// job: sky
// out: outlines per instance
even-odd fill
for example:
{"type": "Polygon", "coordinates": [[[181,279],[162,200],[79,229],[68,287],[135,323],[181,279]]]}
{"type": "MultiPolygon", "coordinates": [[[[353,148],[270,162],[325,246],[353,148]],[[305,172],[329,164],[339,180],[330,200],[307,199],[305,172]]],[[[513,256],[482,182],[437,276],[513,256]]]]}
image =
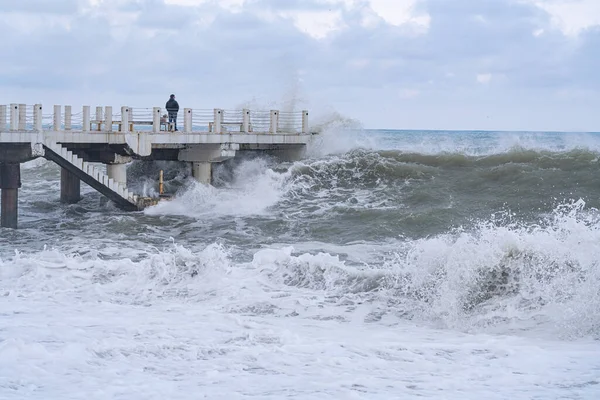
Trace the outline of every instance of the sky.
{"type": "Polygon", "coordinates": [[[0,62],[0,103],[41,103],[49,110],[55,104],[147,107],[162,106],[173,92],[182,106],[197,109],[308,109],[312,118],[321,119],[338,115],[359,121],[367,129],[515,130],[538,131],[600,131],[600,0],[19,0],[0,0],[0,36],[3,40],[0,62]]]}

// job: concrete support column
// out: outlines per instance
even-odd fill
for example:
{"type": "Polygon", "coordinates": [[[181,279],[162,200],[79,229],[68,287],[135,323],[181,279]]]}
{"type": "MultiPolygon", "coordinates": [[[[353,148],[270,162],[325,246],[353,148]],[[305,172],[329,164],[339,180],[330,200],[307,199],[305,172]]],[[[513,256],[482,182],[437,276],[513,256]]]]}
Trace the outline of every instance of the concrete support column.
{"type": "Polygon", "coordinates": [[[37,132],[42,131],[42,105],[40,104],[36,104],[35,103],[33,112],[34,116],[34,130],[39,131],[37,132]]]}
{"type": "Polygon", "coordinates": [[[220,134],[221,132],[221,125],[223,113],[224,112],[220,109],[214,109],[214,133],[220,134]]]}
{"type": "Polygon", "coordinates": [[[18,117],[18,129],[21,130],[26,130],[26,113],[27,105],[25,104],[19,104],[18,117]]]}
{"type": "Polygon", "coordinates": [[[21,186],[20,175],[20,163],[0,163],[0,185],[1,193],[0,198],[0,227],[16,229],[18,220],[18,190],[21,186]]]}
{"type": "Polygon", "coordinates": [[[303,110],[302,113],[302,133],[307,134],[309,133],[308,114],[308,112],[307,110],[303,110]]]}
{"type": "Polygon", "coordinates": [[[107,164],[107,173],[108,177],[113,179],[115,182],[119,182],[125,185],[127,184],[126,164],[107,164]]]}
{"type": "Polygon", "coordinates": [[[69,105],[65,105],[64,118],[64,129],[67,130],[71,130],[72,128],[72,106],[69,105]]]}
{"type": "Polygon", "coordinates": [[[53,114],[53,130],[55,131],[59,131],[61,127],[61,105],[54,105],[53,114]]]}
{"type": "Polygon", "coordinates": [[[112,118],[112,106],[105,106],[105,111],[104,116],[105,120],[104,131],[108,132],[112,132],[112,123],[113,119],[112,118]]]}
{"type": "Polygon", "coordinates": [[[6,128],[7,116],[7,106],[5,105],[0,105],[0,129],[3,130],[6,128]]]}
{"type": "Polygon", "coordinates": [[[243,109],[243,113],[242,132],[246,133],[250,132],[250,111],[247,109],[243,109]]]}
{"type": "Polygon", "coordinates": [[[10,105],[10,131],[14,131],[18,129],[18,105],[14,103],[10,105]]]}
{"type": "Polygon", "coordinates": [[[95,117],[96,121],[102,121],[103,119],[103,108],[100,106],[96,106],[95,117]]]}
{"type": "Polygon", "coordinates": [[[159,107],[154,107],[153,110],[153,126],[152,124],[153,129],[153,133],[159,133],[160,131],[161,110],[159,107]]]}
{"type": "Polygon", "coordinates": [[[80,179],[75,175],[63,168],[61,170],[61,190],[60,199],[61,203],[72,204],[79,202],[81,198],[80,193],[80,179]]]}
{"type": "Polygon", "coordinates": [[[277,110],[271,110],[270,113],[270,133],[275,134],[276,134],[278,129],[279,115],[279,111],[277,110]]]}
{"type": "Polygon", "coordinates": [[[126,106],[122,106],[121,109],[121,127],[120,131],[123,132],[128,132],[129,130],[129,123],[130,109],[126,106]]]}
{"type": "Polygon", "coordinates": [[[184,133],[188,133],[192,132],[192,109],[190,108],[185,108],[184,111],[184,133]]]}
{"type": "Polygon", "coordinates": [[[83,106],[83,114],[82,131],[85,132],[89,132],[90,130],[90,106],[83,106]]]}
{"type": "Polygon", "coordinates": [[[197,182],[204,184],[210,185],[212,182],[212,164],[209,162],[192,162],[192,175],[197,182]]]}

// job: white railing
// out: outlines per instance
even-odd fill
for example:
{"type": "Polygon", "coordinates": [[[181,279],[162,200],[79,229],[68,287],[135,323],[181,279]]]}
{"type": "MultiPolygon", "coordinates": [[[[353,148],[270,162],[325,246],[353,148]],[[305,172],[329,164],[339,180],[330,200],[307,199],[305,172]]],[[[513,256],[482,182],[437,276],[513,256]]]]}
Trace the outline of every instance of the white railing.
{"type": "MultiPolygon", "coordinates": [[[[170,123],[169,113],[165,109],[157,108],[94,106],[84,106],[79,110],[73,110],[71,106],[62,106],[56,105],[52,108],[44,108],[40,105],[12,104],[0,106],[0,130],[21,131],[38,131],[42,130],[96,132],[143,132],[166,133],[174,131],[175,123],[170,123]]],[[[216,109],[210,110],[185,108],[178,111],[176,121],[178,131],[182,133],[209,133],[224,134],[229,133],[280,134],[308,134],[308,111],[288,112],[281,112],[277,110],[263,111],[216,109]]]]}

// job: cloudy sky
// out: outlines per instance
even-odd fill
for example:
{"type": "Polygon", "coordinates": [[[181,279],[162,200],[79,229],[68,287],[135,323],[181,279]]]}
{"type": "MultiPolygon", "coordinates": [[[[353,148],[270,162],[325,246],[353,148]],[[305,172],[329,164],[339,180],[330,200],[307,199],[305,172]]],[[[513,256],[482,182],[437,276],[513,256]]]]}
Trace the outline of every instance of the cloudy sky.
{"type": "Polygon", "coordinates": [[[99,105],[145,107],[162,106],[172,91],[183,107],[236,109],[244,107],[310,109],[311,115],[324,116],[336,113],[359,120],[366,128],[600,131],[600,0],[19,0],[0,0],[0,29],[3,51],[0,61],[0,103],[99,105]]]}

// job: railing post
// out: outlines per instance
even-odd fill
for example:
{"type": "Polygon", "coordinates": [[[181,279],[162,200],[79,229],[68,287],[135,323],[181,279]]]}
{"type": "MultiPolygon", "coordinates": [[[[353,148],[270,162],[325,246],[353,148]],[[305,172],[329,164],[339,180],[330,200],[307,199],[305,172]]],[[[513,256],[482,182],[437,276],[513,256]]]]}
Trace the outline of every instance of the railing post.
{"type": "Polygon", "coordinates": [[[277,110],[271,110],[270,113],[270,133],[275,134],[277,133],[279,117],[279,111],[277,110]]]}
{"type": "Polygon", "coordinates": [[[157,107],[153,107],[153,123],[152,127],[153,129],[153,133],[158,133],[160,132],[161,122],[160,124],[161,116],[161,108],[157,107]]]}
{"type": "Polygon", "coordinates": [[[18,105],[13,103],[10,106],[10,131],[14,131],[18,130],[18,105]]]}
{"type": "Polygon", "coordinates": [[[113,126],[112,117],[112,106],[105,106],[104,121],[105,119],[104,131],[107,132],[112,132],[112,124],[113,126]]]}
{"type": "Polygon", "coordinates": [[[214,133],[220,134],[221,132],[221,126],[223,111],[220,109],[214,109],[214,133]]]}
{"type": "Polygon", "coordinates": [[[303,110],[302,113],[302,133],[307,134],[309,133],[308,114],[308,112],[307,110],[303,110]]]}
{"type": "Polygon", "coordinates": [[[68,105],[65,105],[64,112],[64,127],[65,131],[70,131],[72,128],[72,106],[68,105]]]}
{"type": "Polygon", "coordinates": [[[100,131],[101,129],[101,123],[103,119],[102,115],[103,111],[102,107],[100,106],[96,106],[95,119],[97,123],[97,130],[100,131]]]}
{"type": "Polygon", "coordinates": [[[7,109],[6,105],[0,105],[0,131],[4,131],[6,129],[6,125],[7,109]]]}
{"type": "MultiPolygon", "coordinates": [[[[128,120],[129,124],[133,124],[134,119],[133,116],[133,108],[128,106],[128,120]]],[[[133,129],[133,126],[132,127],[133,129]]]]}
{"type": "Polygon", "coordinates": [[[128,132],[129,130],[129,122],[130,108],[126,106],[122,106],[121,109],[121,121],[120,132],[128,132]]]}
{"type": "Polygon", "coordinates": [[[192,109],[190,108],[184,108],[184,132],[188,133],[192,132],[192,109]]]}
{"type": "Polygon", "coordinates": [[[42,131],[42,105],[40,104],[36,104],[35,103],[33,112],[34,114],[34,130],[38,131],[42,131]]]}
{"type": "Polygon", "coordinates": [[[59,131],[61,126],[61,106],[59,105],[54,105],[53,114],[53,130],[55,131],[59,131]]]}
{"type": "Polygon", "coordinates": [[[248,133],[249,132],[250,118],[250,111],[247,109],[243,109],[243,115],[242,126],[242,130],[244,133],[248,133]]]}
{"type": "Polygon", "coordinates": [[[25,130],[26,128],[26,113],[27,105],[25,104],[19,104],[18,123],[18,129],[21,130],[25,130]]]}
{"type": "Polygon", "coordinates": [[[90,130],[90,106],[83,106],[83,120],[82,131],[85,132],[89,132],[90,130]]]}

